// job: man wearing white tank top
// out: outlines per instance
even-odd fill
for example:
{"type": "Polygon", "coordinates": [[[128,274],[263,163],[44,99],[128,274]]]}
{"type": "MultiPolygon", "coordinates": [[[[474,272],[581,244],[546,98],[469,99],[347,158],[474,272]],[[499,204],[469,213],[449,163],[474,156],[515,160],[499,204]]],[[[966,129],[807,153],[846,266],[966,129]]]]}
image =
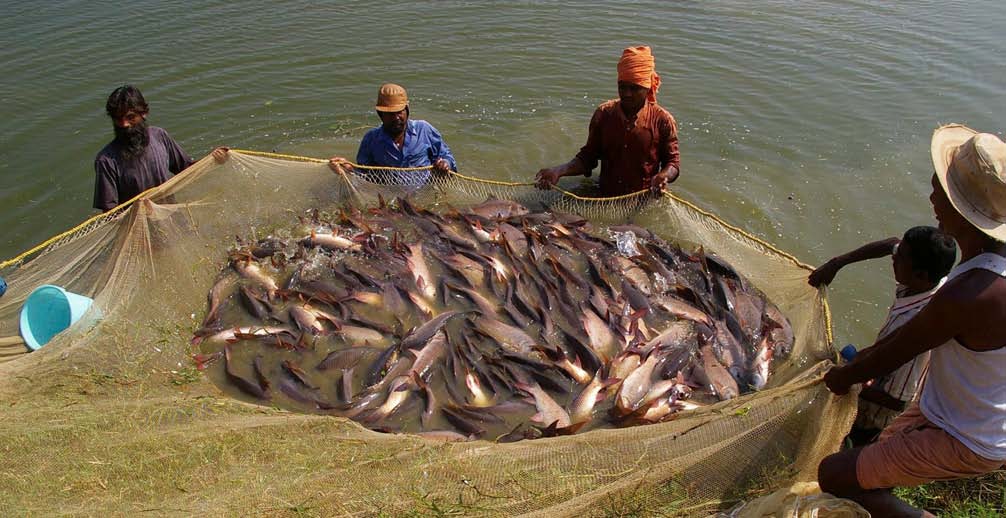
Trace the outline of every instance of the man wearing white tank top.
{"type": "Polygon", "coordinates": [[[823,378],[828,388],[837,395],[846,394],[851,386],[889,373],[921,353],[931,350],[929,373],[920,400],[886,428],[875,443],[829,455],[819,465],[819,482],[823,491],[858,502],[875,516],[932,516],[892,496],[892,487],[920,485],[931,481],[979,476],[1006,466],[1006,144],[995,135],[975,131],[960,125],[948,125],[935,130],[931,147],[934,169],[930,201],[941,230],[955,239],[961,251],[961,259],[926,307],[904,326],[860,352],[850,364],[832,368],[823,378]]]}

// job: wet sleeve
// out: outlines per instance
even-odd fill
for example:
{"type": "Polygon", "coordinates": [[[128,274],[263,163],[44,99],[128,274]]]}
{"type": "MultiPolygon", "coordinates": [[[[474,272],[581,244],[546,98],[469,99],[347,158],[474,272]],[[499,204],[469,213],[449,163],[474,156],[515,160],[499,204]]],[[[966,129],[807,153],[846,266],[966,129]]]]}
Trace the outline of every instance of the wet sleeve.
{"type": "Polygon", "coordinates": [[[661,122],[660,133],[660,144],[659,157],[662,168],[672,164],[680,173],[680,160],[679,145],[677,133],[677,125],[675,120],[669,112],[665,112],[665,116],[661,122]]]}
{"type": "Polygon", "coordinates": [[[430,159],[431,163],[440,158],[444,159],[449,163],[451,170],[458,171],[456,162],[448,146],[437,129],[431,125],[429,126],[430,136],[430,142],[431,154],[430,159]]]}
{"type": "Polygon", "coordinates": [[[594,113],[589,125],[587,141],[576,156],[584,166],[586,171],[585,176],[590,176],[592,171],[596,167],[601,156],[602,149],[602,127],[603,113],[600,107],[594,113]]]}
{"type": "Polygon", "coordinates": [[[357,164],[364,165],[375,165],[375,161],[373,160],[371,132],[366,133],[361,141],[356,158],[357,164]]]}
{"type": "Polygon", "coordinates": [[[95,171],[96,175],[93,207],[102,211],[107,211],[113,208],[119,204],[118,189],[114,163],[104,157],[98,157],[95,161],[95,171]]]}
{"type": "Polygon", "coordinates": [[[194,162],[192,158],[184,152],[184,151],[173,139],[166,131],[163,134],[164,146],[168,157],[169,171],[173,174],[177,174],[187,168],[194,162]]]}

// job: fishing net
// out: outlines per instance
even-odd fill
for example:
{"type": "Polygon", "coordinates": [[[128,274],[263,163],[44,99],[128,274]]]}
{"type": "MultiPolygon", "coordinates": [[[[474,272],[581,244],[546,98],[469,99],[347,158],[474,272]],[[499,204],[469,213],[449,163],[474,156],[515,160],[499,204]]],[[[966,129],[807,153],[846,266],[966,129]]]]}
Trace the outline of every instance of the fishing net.
{"type": "Polygon", "coordinates": [[[806,265],[674,195],[637,194],[607,199],[588,199],[562,190],[540,191],[529,185],[489,181],[455,174],[434,175],[427,186],[400,185],[403,171],[366,168],[334,175],[322,160],[233,151],[223,165],[207,157],[163,185],[3,265],[10,288],[0,304],[0,370],[0,514],[169,515],[310,515],[397,516],[512,515],[551,516],[705,515],[794,482],[815,479],[818,460],[836,449],[856,410],[853,397],[833,397],[819,380],[832,358],[827,309],[820,292],[806,284],[806,265]],[[189,340],[205,315],[207,294],[237,236],[254,240],[277,232],[310,209],[353,205],[363,207],[402,195],[433,211],[479,202],[489,197],[514,200],[530,207],[576,213],[602,225],[632,222],[684,246],[702,246],[730,263],[789,317],[796,339],[792,353],[776,366],[766,389],[683,414],[670,422],[505,444],[484,441],[444,442],[411,435],[374,432],[344,418],[296,413],[230,398],[193,367],[189,340]],[[45,283],[94,298],[94,305],[82,320],[30,355],[18,341],[18,313],[28,293],[45,283]]]}

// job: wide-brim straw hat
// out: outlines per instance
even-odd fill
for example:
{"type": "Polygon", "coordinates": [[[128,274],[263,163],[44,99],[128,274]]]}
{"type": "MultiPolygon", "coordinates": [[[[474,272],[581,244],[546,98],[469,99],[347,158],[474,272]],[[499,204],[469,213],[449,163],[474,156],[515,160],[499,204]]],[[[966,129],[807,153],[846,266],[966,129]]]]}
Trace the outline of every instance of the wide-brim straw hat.
{"type": "Polygon", "coordinates": [[[408,106],[408,98],[405,88],[396,84],[388,83],[380,86],[376,104],[376,110],[383,112],[398,112],[404,109],[408,106]]]}
{"type": "Polygon", "coordinates": [[[950,202],[960,214],[982,232],[999,241],[1006,241],[1006,144],[996,135],[978,132],[963,125],[951,124],[939,128],[934,132],[931,145],[931,153],[936,175],[950,202]]]}

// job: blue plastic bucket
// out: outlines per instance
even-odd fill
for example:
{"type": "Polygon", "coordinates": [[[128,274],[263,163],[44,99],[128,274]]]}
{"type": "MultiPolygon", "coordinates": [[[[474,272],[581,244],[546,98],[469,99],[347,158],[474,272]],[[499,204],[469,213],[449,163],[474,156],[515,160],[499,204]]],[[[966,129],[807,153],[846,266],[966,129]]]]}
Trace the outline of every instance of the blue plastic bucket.
{"type": "Polygon", "coordinates": [[[94,299],[69,292],[58,286],[50,285],[43,285],[34,290],[27,298],[22,307],[20,315],[20,333],[29,349],[36,350],[50,341],[52,337],[66,329],[79,320],[92,305],[94,299]]]}

